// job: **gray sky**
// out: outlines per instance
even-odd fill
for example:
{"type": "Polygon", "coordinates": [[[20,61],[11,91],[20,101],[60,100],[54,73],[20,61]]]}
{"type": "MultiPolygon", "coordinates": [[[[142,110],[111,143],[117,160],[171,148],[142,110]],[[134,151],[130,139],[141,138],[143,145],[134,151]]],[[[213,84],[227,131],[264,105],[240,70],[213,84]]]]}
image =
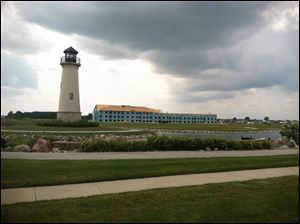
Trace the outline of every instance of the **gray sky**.
{"type": "Polygon", "coordinates": [[[161,109],[168,112],[215,113],[221,118],[242,117],[261,118],[268,116],[272,119],[299,119],[299,2],[293,2],[6,2],[1,8],[1,114],[7,114],[10,110],[33,111],[57,111],[58,106],[61,71],[59,60],[66,48],[73,46],[79,53],[82,63],[79,71],[81,111],[85,114],[91,112],[95,104],[120,104],[146,106],[161,109]]]}

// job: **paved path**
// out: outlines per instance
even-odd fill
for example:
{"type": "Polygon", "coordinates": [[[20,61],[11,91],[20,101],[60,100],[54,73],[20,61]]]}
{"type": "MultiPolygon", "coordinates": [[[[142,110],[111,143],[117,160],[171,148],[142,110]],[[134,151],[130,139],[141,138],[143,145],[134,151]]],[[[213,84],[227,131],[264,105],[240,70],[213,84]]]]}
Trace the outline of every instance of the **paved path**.
{"type": "Polygon", "coordinates": [[[236,181],[245,181],[255,179],[263,179],[272,177],[276,177],[294,175],[299,175],[299,166],[295,167],[275,168],[238,171],[199,174],[181,175],[158,177],[124,180],[89,183],[52,186],[23,188],[5,189],[1,189],[1,204],[11,204],[19,202],[29,202],[47,200],[70,198],[83,197],[95,195],[109,194],[144,190],[151,189],[172,187],[176,187],[197,185],[201,185],[209,183],[218,183],[236,181]]]}
{"type": "Polygon", "coordinates": [[[164,151],[142,152],[109,152],[87,153],[77,152],[79,153],[39,153],[17,152],[1,152],[1,159],[24,159],[47,160],[97,160],[120,159],[148,159],[171,158],[196,158],[219,157],[232,157],[255,156],[278,155],[299,154],[299,149],[286,149],[282,150],[278,149],[272,150],[262,150],[240,151],[164,151]]]}

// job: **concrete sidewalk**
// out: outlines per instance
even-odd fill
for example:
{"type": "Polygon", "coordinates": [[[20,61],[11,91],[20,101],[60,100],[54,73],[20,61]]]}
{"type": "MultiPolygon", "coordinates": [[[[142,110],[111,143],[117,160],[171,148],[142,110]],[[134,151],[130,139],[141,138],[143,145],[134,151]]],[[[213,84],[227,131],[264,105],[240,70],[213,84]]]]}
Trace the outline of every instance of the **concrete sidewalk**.
{"type": "Polygon", "coordinates": [[[1,152],[1,159],[23,159],[46,160],[97,160],[120,159],[149,159],[172,158],[197,158],[220,157],[233,157],[256,156],[269,156],[282,155],[299,154],[299,149],[273,149],[271,150],[264,150],[230,151],[166,151],[159,151],[137,152],[104,152],[86,153],[82,152],[72,153],[50,153],[16,152],[1,152]]]}
{"type": "Polygon", "coordinates": [[[245,181],[255,179],[261,179],[284,176],[295,175],[299,175],[299,166],[295,167],[273,168],[251,170],[235,171],[212,173],[195,174],[185,175],[180,175],[157,177],[123,180],[100,182],[80,184],[60,185],[56,186],[34,187],[7,189],[1,189],[1,205],[6,204],[11,204],[19,202],[31,202],[35,201],[59,199],[83,197],[95,195],[108,194],[143,190],[161,188],[200,185],[211,183],[217,183],[237,181],[245,181]]]}

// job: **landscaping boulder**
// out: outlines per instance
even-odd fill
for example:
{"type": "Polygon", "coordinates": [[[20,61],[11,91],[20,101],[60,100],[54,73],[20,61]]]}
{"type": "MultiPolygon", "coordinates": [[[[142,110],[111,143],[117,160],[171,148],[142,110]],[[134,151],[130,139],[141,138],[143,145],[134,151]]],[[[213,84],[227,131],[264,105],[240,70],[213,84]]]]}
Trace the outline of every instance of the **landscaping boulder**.
{"type": "Polygon", "coordinates": [[[281,146],[280,145],[279,149],[289,149],[289,146],[285,145],[281,146]]]}
{"type": "Polygon", "coordinates": [[[289,139],[285,137],[281,137],[277,139],[276,139],[274,143],[279,144],[287,144],[289,141],[289,139]]]}
{"type": "Polygon", "coordinates": [[[52,152],[56,153],[61,151],[58,149],[60,148],[55,147],[53,149],[52,147],[52,152]]]}
{"type": "Polygon", "coordinates": [[[206,147],[205,151],[211,151],[211,148],[210,147],[206,147]]]}
{"type": "Polygon", "coordinates": [[[292,148],[296,146],[296,144],[294,140],[290,140],[286,145],[292,148]]]}
{"type": "Polygon", "coordinates": [[[18,145],[14,147],[13,150],[15,152],[30,152],[31,151],[29,146],[27,145],[18,145]]]}
{"type": "Polygon", "coordinates": [[[8,146],[4,149],[2,150],[5,151],[9,151],[7,152],[13,151],[13,147],[9,146],[8,146]]]}
{"type": "Polygon", "coordinates": [[[49,152],[51,149],[51,144],[45,139],[39,138],[35,144],[34,144],[32,148],[32,152],[49,152]]]}

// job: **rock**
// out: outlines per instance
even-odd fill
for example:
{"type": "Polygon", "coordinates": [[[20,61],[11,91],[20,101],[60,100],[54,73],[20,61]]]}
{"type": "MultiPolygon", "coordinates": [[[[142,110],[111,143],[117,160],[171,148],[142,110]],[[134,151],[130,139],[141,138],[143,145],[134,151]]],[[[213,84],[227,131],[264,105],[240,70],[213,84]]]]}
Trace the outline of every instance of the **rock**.
{"type": "Polygon", "coordinates": [[[55,147],[57,148],[52,148],[52,150],[51,151],[55,153],[60,152],[59,148],[55,147]]]}
{"type": "Polygon", "coordinates": [[[47,140],[40,138],[39,138],[32,148],[32,152],[49,152],[51,149],[51,145],[47,140]]]}
{"type": "Polygon", "coordinates": [[[289,140],[285,137],[281,137],[277,139],[273,142],[276,144],[285,144],[289,142],[289,140]]]}
{"type": "Polygon", "coordinates": [[[211,151],[211,148],[210,147],[206,147],[205,151],[211,151]]]}
{"type": "Polygon", "coordinates": [[[59,135],[61,136],[57,136],[57,139],[60,141],[64,141],[65,140],[63,136],[59,135]]]}
{"type": "Polygon", "coordinates": [[[214,151],[218,151],[218,148],[216,147],[215,146],[214,151]]]}
{"type": "Polygon", "coordinates": [[[281,149],[289,149],[289,146],[285,145],[278,147],[281,149]]]}
{"type": "Polygon", "coordinates": [[[30,152],[31,150],[29,146],[27,145],[18,145],[14,147],[13,150],[15,152],[30,152]]]}
{"type": "Polygon", "coordinates": [[[13,151],[13,148],[11,146],[7,146],[4,150],[5,151],[13,151]]]}
{"type": "Polygon", "coordinates": [[[296,144],[294,140],[290,140],[286,145],[292,148],[296,146],[296,144]]]}

